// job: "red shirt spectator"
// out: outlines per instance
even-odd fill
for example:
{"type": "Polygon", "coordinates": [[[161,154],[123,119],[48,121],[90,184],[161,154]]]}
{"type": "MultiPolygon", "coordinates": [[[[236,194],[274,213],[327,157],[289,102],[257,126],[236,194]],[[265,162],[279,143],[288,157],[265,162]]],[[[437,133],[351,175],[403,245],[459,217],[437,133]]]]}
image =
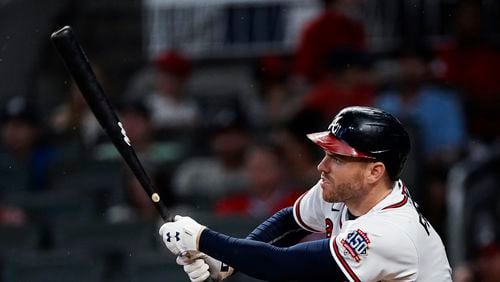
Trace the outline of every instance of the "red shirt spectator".
{"type": "Polygon", "coordinates": [[[329,79],[325,79],[311,90],[305,97],[303,101],[303,107],[309,109],[315,110],[321,113],[325,118],[333,115],[341,109],[347,106],[357,105],[362,106],[368,106],[372,105],[375,92],[372,87],[365,85],[357,85],[346,87],[341,86],[337,83],[329,79]]]}
{"type": "Polygon", "coordinates": [[[472,137],[485,141],[491,141],[500,135],[500,129],[496,123],[500,116],[497,106],[500,102],[500,81],[497,76],[500,71],[500,52],[481,38],[481,6],[479,1],[461,1],[455,12],[455,39],[436,48],[437,63],[436,72],[437,77],[452,86],[457,87],[464,91],[463,97],[467,119],[469,123],[468,128],[472,137]]]}
{"type": "Polygon", "coordinates": [[[304,192],[298,189],[291,189],[291,190],[273,195],[265,199],[260,199],[247,194],[239,194],[225,198],[217,203],[215,209],[216,214],[220,216],[235,215],[242,215],[246,216],[250,215],[259,216],[267,216],[275,213],[284,208],[292,206],[297,199],[304,192]]]}
{"type": "MultiPolygon", "coordinates": [[[[323,64],[325,57],[329,55],[332,50],[339,48],[349,48],[357,50],[363,49],[365,42],[364,28],[362,23],[348,17],[334,8],[332,3],[325,3],[324,9],[320,15],[307,24],[301,36],[296,53],[295,62],[295,72],[310,82],[316,81],[323,76],[325,67],[323,64]]],[[[333,1],[324,1],[327,2],[335,2],[333,1]]]]}
{"type": "Polygon", "coordinates": [[[27,217],[25,213],[21,209],[14,207],[1,206],[0,209],[0,225],[22,225],[26,223],[27,221],[27,217]]]}
{"type": "Polygon", "coordinates": [[[306,109],[311,109],[320,112],[326,119],[331,116],[335,115],[339,110],[347,106],[357,105],[364,106],[371,106],[375,95],[374,83],[369,70],[370,59],[367,54],[350,49],[336,49],[325,59],[326,71],[324,78],[314,85],[311,91],[305,95],[301,106],[306,109]]]}
{"type": "Polygon", "coordinates": [[[487,99],[491,96],[500,93],[500,81],[497,74],[500,73],[500,53],[493,48],[484,44],[480,44],[473,46],[461,47],[454,42],[450,42],[437,48],[437,53],[439,68],[438,77],[447,83],[461,88],[468,93],[474,93],[473,95],[480,99],[487,99]]]}
{"type": "Polygon", "coordinates": [[[284,158],[279,148],[275,146],[266,144],[255,144],[248,152],[245,157],[245,165],[244,170],[247,180],[247,184],[244,191],[222,199],[216,203],[214,212],[219,216],[230,215],[241,215],[257,217],[267,217],[282,209],[293,205],[295,201],[304,191],[303,189],[297,189],[290,185],[285,175],[284,158]]]}

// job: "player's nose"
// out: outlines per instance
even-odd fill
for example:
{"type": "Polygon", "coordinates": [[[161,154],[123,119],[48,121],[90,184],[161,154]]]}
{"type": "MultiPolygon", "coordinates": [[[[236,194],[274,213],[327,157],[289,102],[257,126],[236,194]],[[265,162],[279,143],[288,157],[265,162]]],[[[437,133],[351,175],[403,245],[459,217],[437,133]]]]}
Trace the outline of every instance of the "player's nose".
{"type": "Polygon", "coordinates": [[[328,163],[328,158],[326,155],[317,166],[317,169],[318,171],[328,173],[328,168],[327,161],[328,163]]]}

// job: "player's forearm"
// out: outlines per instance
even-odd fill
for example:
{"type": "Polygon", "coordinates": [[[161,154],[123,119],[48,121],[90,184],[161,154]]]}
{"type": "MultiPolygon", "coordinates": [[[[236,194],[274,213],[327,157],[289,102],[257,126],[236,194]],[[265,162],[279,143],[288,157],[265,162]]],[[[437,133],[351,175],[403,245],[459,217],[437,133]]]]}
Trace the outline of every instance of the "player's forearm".
{"type": "Polygon", "coordinates": [[[336,281],[345,278],[335,262],[329,251],[329,240],[327,239],[299,244],[292,247],[286,248],[277,247],[266,243],[251,240],[234,238],[213,231],[209,229],[205,229],[200,236],[199,249],[203,252],[234,267],[238,271],[256,278],[268,281],[316,281],[321,280],[336,281]],[[255,262],[259,262],[257,267],[255,262]]]}
{"type": "Polygon", "coordinates": [[[293,207],[289,207],[281,210],[255,228],[247,237],[247,239],[269,243],[276,246],[289,246],[298,242],[308,234],[310,233],[299,226],[293,217],[293,207]]]}

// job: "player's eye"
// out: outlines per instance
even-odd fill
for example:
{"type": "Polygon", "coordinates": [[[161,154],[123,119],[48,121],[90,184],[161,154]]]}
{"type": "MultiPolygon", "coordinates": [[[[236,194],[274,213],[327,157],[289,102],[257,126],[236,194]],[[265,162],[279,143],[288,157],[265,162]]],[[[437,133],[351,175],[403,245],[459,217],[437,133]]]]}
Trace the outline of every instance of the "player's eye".
{"type": "Polygon", "coordinates": [[[339,157],[339,156],[332,154],[327,154],[335,163],[335,164],[339,165],[344,163],[344,160],[339,157]]]}

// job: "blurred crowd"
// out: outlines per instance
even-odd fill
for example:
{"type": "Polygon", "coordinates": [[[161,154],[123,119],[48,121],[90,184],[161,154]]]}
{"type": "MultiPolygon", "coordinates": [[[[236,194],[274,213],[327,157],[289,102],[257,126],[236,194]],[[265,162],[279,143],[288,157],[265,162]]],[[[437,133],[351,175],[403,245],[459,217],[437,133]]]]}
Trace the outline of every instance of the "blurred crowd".
{"type": "MultiPolygon", "coordinates": [[[[463,214],[453,217],[450,213],[450,186],[457,181],[450,176],[451,169],[469,162],[480,163],[482,158],[497,156],[500,133],[500,78],[500,49],[482,37],[479,1],[462,1],[457,5],[453,19],[454,31],[445,42],[401,47],[387,54],[373,54],[367,44],[364,25],[342,5],[349,1],[322,0],[322,11],[304,26],[294,54],[281,56],[272,54],[254,59],[254,80],[258,96],[244,97],[238,93],[214,96],[204,95],[205,89],[187,89],[197,64],[181,50],[165,50],[125,83],[127,91],[113,100],[128,137],[162,197],[172,209],[194,214],[210,214],[217,218],[240,216],[262,219],[289,205],[319,179],[316,166],[323,154],[305,139],[305,134],[323,130],[342,107],[353,105],[374,106],[392,113],[405,124],[412,137],[412,152],[402,177],[425,215],[445,241],[454,236],[447,227],[457,220],[464,224],[463,257],[453,258],[455,281],[499,281],[500,247],[500,208],[498,193],[498,160],[489,161],[473,178],[465,180],[463,214]]],[[[67,214],[81,220],[98,218],[111,222],[142,220],[158,221],[158,214],[136,179],[126,167],[93,116],[75,85],[71,83],[67,90],[67,100],[44,115],[24,96],[14,96],[3,106],[1,120],[0,175],[0,225],[5,226],[20,226],[32,224],[46,224],[67,214]],[[61,201],[73,203],[75,198],[89,206],[72,213],[73,209],[58,205],[61,201]],[[58,193],[59,202],[46,201],[58,193]],[[47,210],[61,208],[54,213],[47,210]]],[[[110,76],[94,61],[97,76],[105,89],[110,76]]],[[[41,247],[50,248],[52,242],[47,238],[41,247]]]]}

